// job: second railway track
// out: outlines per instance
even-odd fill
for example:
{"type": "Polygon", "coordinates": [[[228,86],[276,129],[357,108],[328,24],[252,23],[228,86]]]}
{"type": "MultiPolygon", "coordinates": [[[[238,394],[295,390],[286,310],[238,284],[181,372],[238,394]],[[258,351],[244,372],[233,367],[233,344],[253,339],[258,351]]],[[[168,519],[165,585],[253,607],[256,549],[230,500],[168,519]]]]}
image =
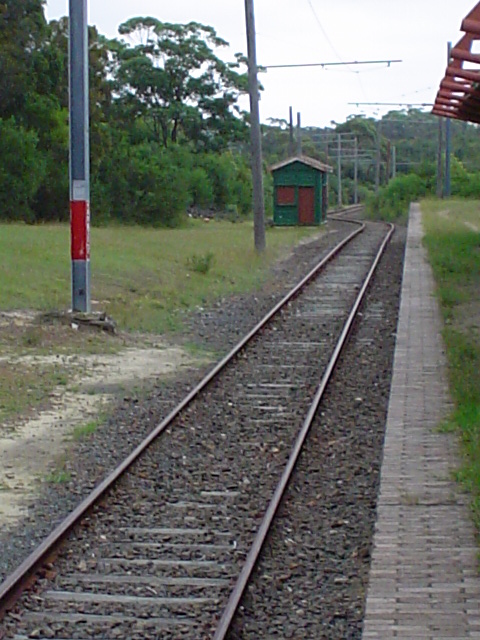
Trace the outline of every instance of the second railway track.
{"type": "Polygon", "coordinates": [[[385,225],[369,225],[366,231],[352,240],[326,269],[295,298],[181,412],[99,505],[76,527],[53,565],[48,567],[34,592],[24,595],[13,616],[7,616],[4,627],[8,638],[163,638],[168,639],[211,638],[264,515],[267,504],[282,473],[301,424],[304,419],[342,327],[385,234],[385,225]]]}

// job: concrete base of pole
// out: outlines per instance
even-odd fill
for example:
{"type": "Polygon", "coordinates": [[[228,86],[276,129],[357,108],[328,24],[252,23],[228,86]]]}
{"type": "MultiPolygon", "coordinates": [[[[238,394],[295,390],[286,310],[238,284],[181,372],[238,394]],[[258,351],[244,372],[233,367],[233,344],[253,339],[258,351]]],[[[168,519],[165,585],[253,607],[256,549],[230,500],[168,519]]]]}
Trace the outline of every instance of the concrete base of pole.
{"type": "Polygon", "coordinates": [[[72,260],[72,310],[86,313],[90,313],[91,309],[90,282],[90,261],[82,260],[72,260]]]}

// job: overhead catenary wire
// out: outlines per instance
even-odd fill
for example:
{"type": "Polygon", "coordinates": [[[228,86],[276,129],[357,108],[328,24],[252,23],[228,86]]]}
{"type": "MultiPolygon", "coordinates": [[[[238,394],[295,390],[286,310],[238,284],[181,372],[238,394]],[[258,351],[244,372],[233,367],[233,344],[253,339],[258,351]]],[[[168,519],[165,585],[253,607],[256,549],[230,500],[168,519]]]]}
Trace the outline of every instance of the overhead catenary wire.
{"type": "MultiPolygon", "coordinates": [[[[402,62],[402,59],[388,59],[386,60],[373,60],[359,61],[337,62],[300,63],[288,64],[263,65],[263,69],[270,69],[292,68],[309,67],[325,67],[338,66],[384,64],[389,65],[402,62]]],[[[351,104],[374,104],[372,103],[348,103],[351,104]]]]}
{"type": "Polygon", "coordinates": [[[433,106],[433,103],[416,103],[405,101],[407,102],[349,102],[348,105],[353,106],[404,106],[411,107],[415,106],[422,107],[429,107],[433,106]]]}
{"type": "Polygon", "coordinates": [[[336,49],[329,37],[313,5],[312,0],[307,0],[309,6],[314,16],[316,22],[321,31],[336,57],[347,67],[348,71],[356,74],[360,89],[364,96],[367,97],[363,84],[357,71],[350,68],[350,65],[344,63],[342,58],[336,49]]]}
{"type": "Polygon", "coordinates": [[[343,65],[343,60],[330,39],[321,21],[320,20],[311,0],[306,0],[314,16],[316,22],[333,52],[338,59],[343,65]]]}

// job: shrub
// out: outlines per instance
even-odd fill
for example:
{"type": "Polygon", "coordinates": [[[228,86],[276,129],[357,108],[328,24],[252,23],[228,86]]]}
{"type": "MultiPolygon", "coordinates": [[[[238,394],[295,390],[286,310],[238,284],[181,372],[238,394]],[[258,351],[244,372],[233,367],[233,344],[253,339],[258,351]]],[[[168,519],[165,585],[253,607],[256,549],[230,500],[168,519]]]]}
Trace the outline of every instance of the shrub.
{"type": "Polygon", "coordinates": [[[452,196],[475,199],[480,197],[480,173],[468,173],[462,162],[452,155],[451,162],[451,192],[452,196]]]}
{"type": "Polygon", "coordinates": [[[234,194],[236,173],[234,163],[230,154],[209,154],[201,157],[200,163],[207,175],[213,191],[213,205],[222,210],[228,203],[235,202],[234,194]]]}
{"type": "Polygon", "coordinates": [[[147,225],[173,227],[178,225],[188,203],[189,196],[187,187],[188,183],[188,176],[187,171],[172,164],[167,151],[160,153],[158,148],[152,150],[152,145],[138,145],[132,153],[129,177],[129,192],[134,222],[147,225]]]}
{"type": "Polygon", "coordinates": [[[427,186],[425,180],[415,174],[406,174],[398,177],[390,181],[388,185],[380,190],[378,195],[372,195],[367,202],[369,212],[372,216],[391,221],[405,219],[407,215],[410,203],[425,196],[427,192],[427,186]]]}
{"type": "Polygon", "coordinates": [[[190,198],[188,186],[188,173],[186,169],[177,166],[173,154],[152,143],[143,143],[127,149],[124,144],[119,144],[110,157],[106,157],[99,167],[93,183],[93,195],[92,204],[94,212],[98,204],[98,220],[104,222],[113,219],[124,223],[151,226],[175,227],[179,224],[190,198]]]}
{"type": "Polygon", "coordinates": [[[207,254],[201,255],[194,254],[187,259],[186,264],[187,268],[190,270],[204,275],[208,273],[213,265],[215,260],[214,255],[211,251],[206,253],[207,254]]]}
{"type": "Polygon", "coordinates": [[[234,202],[236,203],[239,213],[245,216],[251,212],[252,208],[253,190],[252,183],[251,170],[244,158],[239,158],[237,162],[234,189],[234,202]]]}
{"type": "Polygon", "coordinates": [[[195,206],[204,207],[208,207],[213,204],[214,198],[213,188],[207,173],[203,168],[198,167],[191,170],[189,176],[189,188],[191,199],[191,204],[195,206]]]}
{"type": "Polygon", "coordinates": [[[29,222],[35,222],[35,216],[31,207],[38,189],[43,180],[45,173],[45,162],[42,154],[38,151],[37,146],[38,139],[36,134],[16,124],[14,117],[7,120],[0,119],[0,147],[2,151],[0,158],[0,218],[8,220],[23,220],[29,222]]]}

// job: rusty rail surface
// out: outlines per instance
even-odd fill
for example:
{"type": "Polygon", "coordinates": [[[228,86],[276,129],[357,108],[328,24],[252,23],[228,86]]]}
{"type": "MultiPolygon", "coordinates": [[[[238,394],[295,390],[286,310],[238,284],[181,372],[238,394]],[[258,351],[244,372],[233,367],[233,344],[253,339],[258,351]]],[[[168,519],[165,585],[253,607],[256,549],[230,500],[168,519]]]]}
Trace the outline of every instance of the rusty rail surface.
{"type": "Polygon", "coordinates": [[[213,640],[224,640],[230,628],[239,605],[260,555],[263,546],[291,477],[323,396],[341,353],[347,341],[352,326],[373,276],[385,249],[394,231],[394,225],[389,223],[389,230],[384,239],[371,266],[343,328],[337,344],[318,387],[314,398],[294,445],[282,475],[246,559],[245,563],[217,627],[213,640]]]}
{"type": "MultiPolygon", "coordinates": [[[[19,567],[0,584],[0,620],[19,598],[23,591],[35,581],[37,572],[55,555],[57,549],[69,533],[114,486],[117,482],[134,463],[171,423],[192,401],[261,330],[271,319],[295,297],[346,245],[365,229],[365,223],[344,218],[345,221],[359,226],[337,245],[293,288],[261,319],[258,323],[201,381],[133,451],[130,455],[107,476],[40,544],[23,562],[19,567]]],[[[347,213],[353,213],[351,207],[347,213]]]]}

